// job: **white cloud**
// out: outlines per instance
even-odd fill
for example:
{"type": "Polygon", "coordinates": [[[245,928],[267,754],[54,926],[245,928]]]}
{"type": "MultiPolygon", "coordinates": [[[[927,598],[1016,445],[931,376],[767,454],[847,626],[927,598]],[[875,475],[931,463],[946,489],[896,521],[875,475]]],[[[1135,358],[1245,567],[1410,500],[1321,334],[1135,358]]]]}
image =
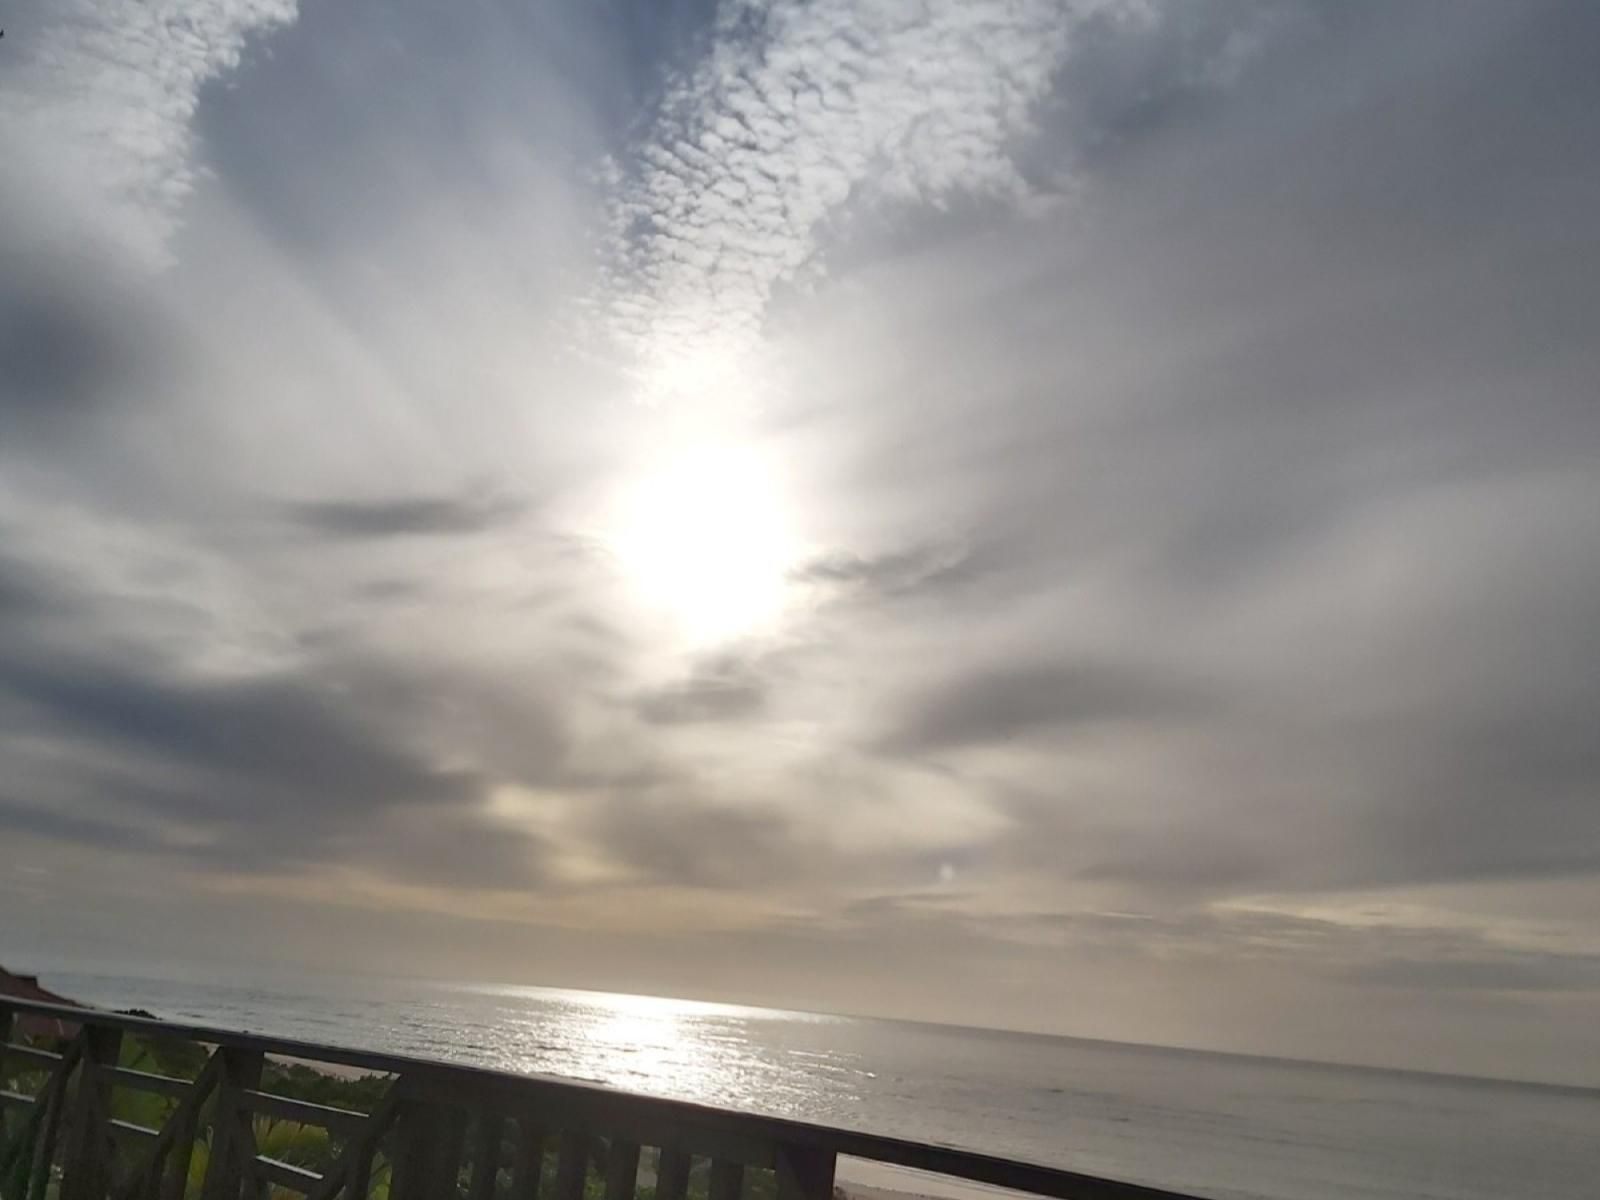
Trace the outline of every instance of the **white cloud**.
{"type": "Polygon", "coordinates": [[[1,147],[9,160],[26,162],[25,176],[42,184],[52,199],[70,203],[77,217],[145,263],[164,262],[181,206],[194,187],[197,170],[192,158],[193,120],[203,85],[237,66],[248,34],[294,21],[298,0],[155,0],[133,4],[117,0],[67,0],[42,10],[39,23],[13,22],[13,37],[22,59],[0,76],[1,147]]]}
{"type": "Polygon", "coordinates": [[[722,16],[712,49],[697,69],[668,89],[657,124],[618,183],[612,292],[605,305],[607,329],[633,357],[647,389],[658,397],[715,387],[721,377],[746,376],[773,290],[814,263],[826,223],[854,202],[936,205],[957,194],[1020,202],[1030,194],[1012,156],[1078,25],[1099,13],[1143,14],[1141,6],[1092,0],[999,0],[938,5],[915,0],[824,0],[806,5],[747,0],[722,16]]]}

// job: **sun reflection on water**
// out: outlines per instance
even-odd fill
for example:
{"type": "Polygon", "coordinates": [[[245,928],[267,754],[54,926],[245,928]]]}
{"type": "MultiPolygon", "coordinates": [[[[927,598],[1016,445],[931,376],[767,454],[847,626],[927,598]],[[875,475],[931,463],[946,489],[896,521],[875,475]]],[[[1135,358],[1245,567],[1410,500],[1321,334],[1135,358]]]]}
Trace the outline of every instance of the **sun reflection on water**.
{"type": "Polygon", "coordinates": [[[519,1036],[507,1040],[503,1066],[518,1071],[584,1079],[625,1089],[710,1103],[738,1104],[760,1094],[763,1081],[771,1082],[771,1062],[748,1027],[771,1019],[764,1011],[729,1005],[618,994],[538,990],[547,1006],[538,1020],[520,1023],[519,1036]]]}

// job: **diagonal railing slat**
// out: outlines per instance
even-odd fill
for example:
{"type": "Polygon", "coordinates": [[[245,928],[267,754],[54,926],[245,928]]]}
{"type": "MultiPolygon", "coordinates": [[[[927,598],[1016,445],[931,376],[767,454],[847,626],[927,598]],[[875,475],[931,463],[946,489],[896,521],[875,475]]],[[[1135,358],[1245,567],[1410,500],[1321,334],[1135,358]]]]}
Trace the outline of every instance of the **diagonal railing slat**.
{"type": "Polygon", "coordinates": [[[33,1148],[24,1190],[28,1200],[44,1200],[48,1186],[63,1111],[66,1105],[68,1083],[82,1053],[82,1041],[75,1041],[62,1054],[61,1060],[40,1098],[42,1119],[37,1143],[33,1148]]]}
{"type": "Polygon", "coordinates": [[[369,1116],[364,1126],[349,1139],[341,1156],[335,1160],[319,1187],[309,1194],[310,1200],[331,1200],[343,1190],[351,1200],[364,1200],[367,1194],[375,1151],[379,1141],[389,1130],[399,1112],[399,1088],[391,1086],[381,1103],[369,1116]]]}
{"type": "Polygon", "coordinates": [[[214,1056],[221,1058],[221,1070],[216,1089],[207,1169],[201,1195],[203,1200],[239,1200],[249,1161],[256,1154],[253,1124],[242,1104],[242,1093],[259,1088],[266,1053],[259,1048],[221,1045],[214,1056]]]}
{"type": "MultiPolygon", "coordinates": [[[[54,1059],[54,1067],[36,1095],[26,1100],[29,1108],[14,1136],[0,1144],[0,1192],[5,1192],[5,1200],[14,1195],[25,1198],[43,1194],[43,1182],[34,1180],[54,1153],[62,1101],[69,1078],[83,1049],[82,1043],[75,1042],[54,1059]]],[[[26,1051],[27,1047],[0,1042],[0,1059],[26,1051]]],[[[0,1010],[1,1025],[11,1029],[11,1012],[0,1010]]]]}
{"type": "Polygon", "coordinates": [[[163,1175],[163,1167],[171,1156],[170,1176],[176,1176],[175,1183],[170,1179],[160,1190],[161,1200],[181,1200],[189,1169],[200,1109],[210,1096],[221,1075],[222,1061],[214,1052],[166,1120],[143,1165],[134,1172],[128,1184],[114,1195],[113,1200],[131,1200],[143,1189],[153,1188],[163,1175]]]}

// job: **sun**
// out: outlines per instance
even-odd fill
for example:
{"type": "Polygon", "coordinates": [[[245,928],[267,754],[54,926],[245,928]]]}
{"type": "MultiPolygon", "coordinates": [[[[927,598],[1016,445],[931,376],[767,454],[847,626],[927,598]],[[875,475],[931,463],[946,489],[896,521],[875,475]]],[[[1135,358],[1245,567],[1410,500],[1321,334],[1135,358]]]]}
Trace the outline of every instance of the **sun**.
{"type": "Polygon", "coordinates": [[[772,626],[781,614],[786,596],[786,579],[795,557],[795,543],[780,474],[769,457],[753,445],[723,445],[682,448],[646,465],[637,476],[622,487],[607,540],[637,601],[669,619],[685,637],[698,644],[728,640],[772,626]]]}

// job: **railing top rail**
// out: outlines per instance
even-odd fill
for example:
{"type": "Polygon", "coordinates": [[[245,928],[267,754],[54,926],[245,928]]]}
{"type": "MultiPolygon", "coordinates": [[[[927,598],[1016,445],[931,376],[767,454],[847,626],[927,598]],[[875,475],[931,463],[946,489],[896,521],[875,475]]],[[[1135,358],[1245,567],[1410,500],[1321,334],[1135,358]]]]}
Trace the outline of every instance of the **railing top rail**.
{"type": "Polygon", "coordinates": [[[1062,1200],[1199,1200],[1188,1194],[942,1145],[619,1090],[600,1085],[539,1074],[514,1072],[406,1055],[377,1052],[18,998],[0,994],[0,1009],[53,1017],[72,1023],[206,1043],[241,1050],[429,1080],[439,1084],[459,1083],[511,1108],[520,1100],[549,1103],[565,1098],[586,1100],[590,1108],[660,1124],[675,1123],[744,1140],[799,1146],[916,1169],[1062,1200]]]}

